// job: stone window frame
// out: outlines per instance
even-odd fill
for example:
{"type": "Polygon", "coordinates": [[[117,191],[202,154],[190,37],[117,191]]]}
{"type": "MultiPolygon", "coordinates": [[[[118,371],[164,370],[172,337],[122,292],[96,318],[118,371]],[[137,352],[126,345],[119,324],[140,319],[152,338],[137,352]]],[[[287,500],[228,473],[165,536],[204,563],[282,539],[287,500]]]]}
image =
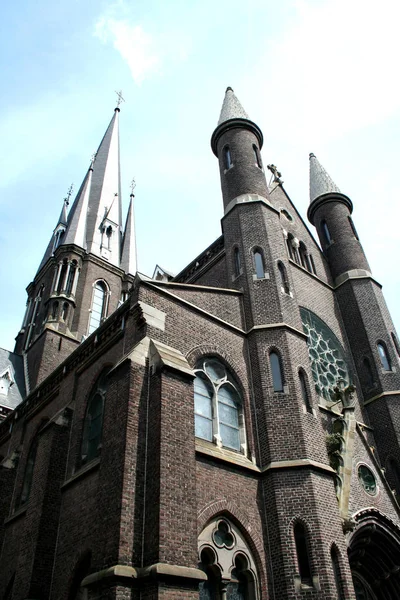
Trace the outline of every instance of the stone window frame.
{"type": "Polygon", "coordinates": [[[78,459],[78,469],[89,464],[100,456],[102,445],[102,439],[104,420],[104,415],[106,396],[108,385],[108,379],[109,367],[105,367],[99,375],[91,388],[87,399],[80,443],[80,447],[78,459]],[[99,440],[94,452],[89,456],[89,445],[91,441],[90,434],[91,434],[92,418],[90,412],[91,407],[97,397],[101,397],[101,411],[100,415],[101,423],[100,427],[99,440]]]}
{"type": "Polygon", "coordinates": [[[381,373],[386,374],[396,372],[396,370],[393,366],[393,362],[389,352],[387,344],[381,339],[376,341],[377,354],[378,352],[379,363],[381,367],[381,373]],[[388,368],[387,369],[383,361],[386,360],[388,368]],[[383,356],[380,351],[381,347],[383,351],[383,356]]]}
{"type": "Polygon", "coordinates": [[[90,306],[89,311],[89,316],[87,330],[87,336],[91,335],[104,321],[108,315],[109,301],[111,294],[110,286],[105,279],[99,278],[93,282],[92,287],[92,293],[90,306]],[[97,285],[101,285],[104,289],[104,293],[102,311],[99,325],[90,333],[91,323],[91,318],[93,306],[95,291],[97,285]]]}
{"type": "Polygon", "coordinates": [[[243,267],[241,253],[239,246],[236,243],[233,247],[232,252],[233,273],[232,277],[232,281],[236,280],[239,277],[243,274],[243,267]],[[237,259],[238,256],[238,261],[237,259]]]}
{"type": "Polygon", "coordinates": [[[265,254],[263,249],[258,245],[254,245],[256,246],[251,247],[249,251],[250,251],[252,263],[253,273],[253,281],[261,281],[269,278],[269,273],[265,269],[266,262],[265,259],[265,254]],[[259,254],[261,257],[263,273],[264,277],[259,277],[257,273],[256,260],[254,255],[259,254]]]}
{"type": "Polygon", "coordinates": [[[362,460],[357,462],[355,466],[355,470],[358,482],[361,488],[367,497],[377,499],[380,495],[381,490],[379,484],[379,479],[377,474],[373,467],[365,461],[362,460]],[[374,477],[376,484],[376,492],[373,494],[368,493],[361,481],[361,478],[359,473],[360,467],[365,467],[371,472],[374,477]]]}
{"type": "Polygon", "coordinates": [[[309,379],[305,370],[301,365],[298,369],[298,375],[302,396],[302,400],[303,412],[306,414],[311,414],[316,418],[316,412],[312,404],[312,392],[310,384],[309,379]],[[304,386],[304,391],[301,381],[303,378],[304,386]]]}
{"type": "Polygon", "coordinates": [[[281,283],[281,292],[293,298],[293,294],[290,288],[290,283],[288,275],[288,272],[284,263],[280,260],[277,261],[277,266],[280,277],[281,283]]]}
{"type": "Polygon", "coordinates": [[[197,360],[194,371],[195,375],[202,373],[201,380],[205,376],[213,390],[211,398],[212,432],[212,440],[196,436],[197,437],[215,445],[219,448],[224,449],[247,456],[247,441],[243,395],[237,382],[236,377],[228,365],[219,357],[206,355],[197,360]],[[218,390],[224,386],[228,386],[232,387],[238,400],[239,443],[241,448],[237,451],[229,446],[224,445],[222,437],[220,433],[220,423],[218,401],[218,390]],[[214,362],[218,363],[224,367],[226,374],[225,378],[221,378],[218,383],[212,381],[206,370],[205,366],[207,362],[214,362]]]}
{"type": "Polygon", "coordinates": [[[256,144],[252,144],[255,160],[255,166],[261,170],[262,171],[264,170],[260,152],[260,150],[256,144]]]}
{"type": "Polygon", "coordinates": [[[222,150],[224,173],[225,174],[234,167],[234,163],[232,159],[232,154],[231,149],[229,144],[225,144],[222,150]]]}
{"type": "Polygon", "coordinates": [[[224,515],[220,515],[210,520],[199,535],[198,544],[199,567],[208,574],[209,579],[213,579],[218,586],[221,597],[225,597],[226,590],[230,583],[237,583],[241,575],[246,583],[246,599],[251,600],[260,600],[259,578],[254,557],[243,534],[237,525],[224,515]],[[229,546],[215,543],[215,534],[220,524],[224,524],[233,539],[233,545],[229,546]],[[244,565],[244,569],[240,573],[238,579],[237,568],[238,563],[244,565]]]}
{"type": "Polygon", "coordinates": [[[294,557],[296,569],[294,577],[295,591],[299,592],[302,590],[308,590],[319,587],[319,579],[318,575],[315,575],[315,567],[313,559],[313,555],[311,545],[311,541],[312,537],[309,525],[301,518],[294,518],[291,524],[291,536],[293,541],[294,557]],[[296,534],[296,528],[298,528],[301,527],[304,538],[304,542],[306,553],[305,557],[309,573],[309,577],[306,577],[304,571],[302,575],[300,564],[303,560],[303,555],[300,562],[299,549],[299,538],[296,534]]]}
{"type": "Polygon", "coordinates": [[[268,359],[268,370],[270,385],[271,390],[274,395],[283,394],[289,393],[289,389],[286,381],[286,377],[284,367],[284,363],[281,350],[275,346],[273,346],[268,349],[267,353],[268,359]],[[273,377],[271,361],[271,354],[275,354],[278,358],[280,371],[280,375],[282,384],[282,390],[275,390],[274,378],[273,377]]]}

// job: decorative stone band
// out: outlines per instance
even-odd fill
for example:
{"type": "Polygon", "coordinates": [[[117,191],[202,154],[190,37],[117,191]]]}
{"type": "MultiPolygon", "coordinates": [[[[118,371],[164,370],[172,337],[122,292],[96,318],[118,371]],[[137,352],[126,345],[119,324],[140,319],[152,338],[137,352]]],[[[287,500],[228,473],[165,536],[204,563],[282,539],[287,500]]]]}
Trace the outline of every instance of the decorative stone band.
{"type": "Polygon", "coordinates": [[[248,119],[240,118],[235,118],[223,122],[215,129],[212,135],[211,142],[211,147],[214,154],[218,157],[217,149],[218,141],[221,136],[227,131],[237,128],[242,129],[246,129],[250,131],[256,136],[259,143],[259,147],[261,150],[263,143],[263,135],[261,130],[255,123],[248,119]]]}
{"type": "Polygon", "coordinates": [[[373,402],[388,396],[400,395],[400,390],[395,390],[391,391],[387,391],[383,392],[380,394],[369,399],[364,402],[364,406],[369,404],[373,402]]]}
{"type": "Polygon", "coordinates": [[[273,461],[261,469],[262,473],[273,470],[282,470],[291,469],[308,468],[315,469],[320,471],[324,471],[332,475],[336,476],[336,472],[328,465],[315,461],[308,459],[299,459],[297,460],[273,461]]]}
{"type": "Polygon", "coordinates": [[[307,216],[310,222],[315,226],[314,219],[315,213],[320,206],[326,203],[331,202],[341,202],[347,206],[351,214],[353,210],[353,205],[351,200],[345,195],[341,193],[337,192],[329,192],[331,193],[324,194],[316,198],[310,205],[307,212],[307,216]]]}
{"type": "Polygon", "coordinates": [[[268,206],[272,210],[278,214],[279,214],[279,211],[273,207],[270,201],[266,198],[258,194],[247,194],[243,194],[231,200],[226,207],[224,213],[225,217],[235,206],[249,203],[260,202],[268,206]]]}
{"type": "Polygon", "coordinates": [[[175,565],[171,565],[163,563],[157,563],[144,568],[138,568],[122,565],[116,565],[89,575],[81,582],[81,587],[87,587],[94,585],[103,580],[117,580],[122,582],[127,585],[131,585],[136,580],[149,578],[157,580],[164,579],[178,578],[186,580],[186,582],[191,581],[195,583],[207,580],[207,575],[199,569],[175,565]]]}
{"type": "MultiPolygon", "coordinates": [[[[370,271],[362,269],[353,269],[341,274],[336,278],[334,283],[336,288],[342,285],[346,281],[353,279],[368,278],[373,279],[370,271]]],[[[374,280],[380,288],[382,287],[379,283],[374,280]]]]}

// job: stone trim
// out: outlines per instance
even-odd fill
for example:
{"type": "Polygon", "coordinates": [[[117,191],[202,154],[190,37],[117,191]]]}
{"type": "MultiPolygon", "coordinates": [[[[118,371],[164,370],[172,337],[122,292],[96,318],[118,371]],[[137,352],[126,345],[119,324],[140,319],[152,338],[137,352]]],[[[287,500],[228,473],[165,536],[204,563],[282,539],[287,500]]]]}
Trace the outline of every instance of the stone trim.
{"type": "Polygon", "coordinates": [[[8,517],[4,520],[4,525],[8,524],[21,517],[24,516],[27,511],[28,507],[28,505],[24,505],[24,506],[18,509],[8,517]]]}
{"type": "Polygon", "coordinates": [[[281,323],[277,323],[261,325],[256,325],[246,332],[246,336],[256,331],[262,330],[285,329],[292,333],[296,334],[302,338],[307,339],[307,334],[300,330],[286,323],[282,322],[281,323]]]}
{"type": "MultiPolygon", "coordinates": [[[[171,282],[151,280],[152,279],[147,279],[143,280],[154,285],[158,287],[170,287],[180,289],[178,288],[207,292],[207,291],[216,292],[221,292],[226,293],[232,295],[237,295],[242,296],[243,292],[242,291],[229,288],[222,288],[204,285],[184,283],[171,281],[171,282]]],[[[240,274],[244,274],[242,270],[240,274]]]]}
{"type": "Polygon", "coordinates": [[[95,470],[99,467],[100,463],[100,457],[97,457],[89,463],[81,468],[76,472],[67,480],[61,485],[61,490],[63,491],[74,483],[80,479],[84,477],[89,473],[95,470]]]}
{"type": "Polygon", "coordinates": [[[369,271],[362,269],[353,269],[342,274],[338,276],[335,280],[335,284],[333,288],[335,290],[342,286],[342,285],[350,280],[355,280],[368,279],[375,283],[382,290],[382,285],[378,281],[372,277],[372,275],[369,271]]]}
{"type": "Polygon", "coordinates": [[[226,207],[224,213],[223,219],[237,206],[252,203],[258,202],[263,204],[274,212],[280,215],[280,211],[273,207],[270,201],[262,196],[258,194],[253,194],[249,193],[247,194],[243,194],[231,200],[226,207]]]}
{"type": "Polygon", "coordinates": [[[274,461],[265,466],[261,468],[261,474],[273,470],[282,470],[291,469],[308,468],[315,469],[320,471],[324,471],[329,474],[336,476],[336,472],[328,465],[315,461],[308,459],[300,459],[296,460],[274,461]]]}
{"type": "Polygon", "coordinates": [[[196,438],[195,447],[196,454],[207,456],[226,463],[237,466],[237,467],[257,473],[261,473],[259,467],[253,463],[242,454],[236,453],[223,448],[221,448],[211,443],[196,438]]]}
{"type": "MultiPolygon", "coordinates": [[[[400,390],[394,390],[392,391],[387,391],[383,392],[380,394],[369,399],[364,402],[364,406],[368,405],[369,404],[386,396],[399,395],[400,395],[400,390]]],[[[389,373],[387,372],[385,371],[385,373],[389,373]]]]}
{"type": "Polygon", "coordinates": [[[102,580],[107,579],[112,579],[125,580],[125,583],[132,584],[134,580],[150,578],[152,579],[177,578],[181,578],[194,581],[207,581],[207,575],[199,569],[177,565],[171,565],[164,563],[156,563],[144,568],[136,568],[125,565],[116,565],[89,575],[82,580],[81,587],[87,587],[97,583],[102,580]]]}

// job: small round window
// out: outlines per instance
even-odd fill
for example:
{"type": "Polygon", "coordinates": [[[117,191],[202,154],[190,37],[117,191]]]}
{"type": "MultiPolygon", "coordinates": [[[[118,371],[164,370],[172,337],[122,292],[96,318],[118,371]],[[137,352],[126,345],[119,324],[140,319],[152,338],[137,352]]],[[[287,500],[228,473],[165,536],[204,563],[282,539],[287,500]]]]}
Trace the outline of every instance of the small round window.
{"type": "Polygon", "coordinates": [[[370,495],[375,495],[377,492],[377,484],[376,479],[372,471],[365,465],[360,465],[358,469],[358,476],[362,486],[366,492],[370,495]]]}

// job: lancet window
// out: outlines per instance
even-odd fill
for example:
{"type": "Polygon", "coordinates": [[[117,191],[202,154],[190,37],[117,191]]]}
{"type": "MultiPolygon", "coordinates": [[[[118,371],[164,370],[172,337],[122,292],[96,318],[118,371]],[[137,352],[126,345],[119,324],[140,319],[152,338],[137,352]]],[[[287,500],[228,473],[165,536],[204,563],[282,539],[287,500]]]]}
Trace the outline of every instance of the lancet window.
{"type": "Polygon", "coordinates": [[[379,342],[377,345],[378,351],[379,356],[383,370],[387,371],[391,371],[392,369],[390,357],[387,350],[386,346],[383,342],[379,342]]]}
{"type": "Polygon", "coordinates": [[[81,465],[91,461],[99,455],[101,447],[104,405],[107,388],[107,370],[99,378],[89,398],[86,413],[81,448],[81,458],[80,456],[81,465]]]}
{"type": "Polygon", "coordinates": [[[195,415],[195,436],[204,439],[235,451],[245,451],[245,437],[242,401],[233,377],[223,363],[213,358],[203,359],[199,362],[195,371],[196,377],[194,383],[195,415]]]}
{"type": "Polygon", "coordinates": [[[92,302],[89,325],[89,331],[88,329],[89,336],[99,326],[106,315],[107,305],[107,294],[108,290],[104,281],[97,281],[94,286],[93,293],[92,302]]]}

